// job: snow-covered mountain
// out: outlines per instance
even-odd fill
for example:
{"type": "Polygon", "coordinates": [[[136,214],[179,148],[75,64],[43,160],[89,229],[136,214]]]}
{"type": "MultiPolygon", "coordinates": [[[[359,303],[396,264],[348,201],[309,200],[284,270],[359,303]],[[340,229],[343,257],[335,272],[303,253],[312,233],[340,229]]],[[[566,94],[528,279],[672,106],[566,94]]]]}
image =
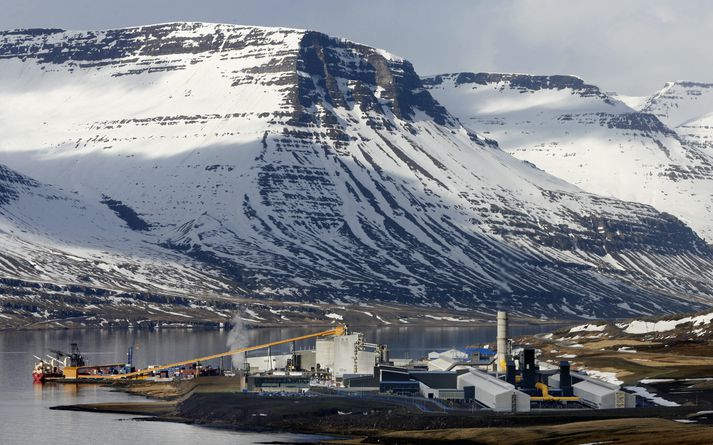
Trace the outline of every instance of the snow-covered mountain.
{"type": "Polygon", "coordinates": [[[219,299],[244,294],[234,283],[223,279],[211,268],[178,252],[160,246],[150,232],[130,229],[118,214],[128,212],[116,201],[106,198],[101,202],[90,202],[56,187],[43,184],[0,165],[0,326],[53,326],[55,322],[60,326],[72,323],[76,326],[102,326],[137,319],[160,319],[167,314],[166,308],[176,306],[180,312],[168,312],[172,317],[182,320],[196,318],[196,324],[211,318],[217,323],[214,307],[219,299]],[[211,295],[210,303],[201,299],[211,295]],[[195,297],[190,301],[186,299],[187,294],[195,297]]]}
{"type": "Polygon", "coordinates": [[[711,244],[713,239],[713,151],[689,142],[691,138],[677,133],[678,127],[667,127],[685,119],[682,106],[663,101],[675,93],[662,93],[646,100],[639,98],[621,98],[632,105],[645,104],[642,111],[634,110],[623,102],[574,76],[539,76],[518,74],[459,73],[434,76],[424,80],[431,93],[467,126],[497,140],[502,149],[590,192],[651,205],[682,220],[711,244]]]}
{"type": "Polygon", "coordinates": [[[647,98],[638,106],[640,111],[651,113],[655,115],[670,128],[677,128],[685,123],[709,114],[713,111],[713,83],[708,83],[685,81],[669,82],[660,90],[647,98]]]}
{"type": "Polygon", "coordinates": [[[108,201],[89,202],[67,194],[60,189],[40,183],[0,165],[0,234],[2,238],[2,250],[0,254],[0,270],[4,276],[32,281],[38,280],[63,285],[82,283],[110,289],[121,289],[148,292],[190,292],[207,289],[235,291],[207,274],[196,273],[196,261],[157,245],[150,234],[130,229],[110,208],[108,201]]]}
{"type": "Polygon", "coordinates": [[[663,122],[678,133],[687,144],[706,152],[709,156],[713,156],[713,83],[707,83],[684,81],[668,82],[663,89],[648,97],[640,106],[640,110],[656,115],[663,122]]]}
{"type": "MultiPolygon", "coordinates": [[[[92,209],[63,221],[38,209],[28,227],[58,226],[46,236],[68,247],[53,252],[53,261],[62,262],[70,254],[84,262],[92,255],[70,246],[100,246],[103,254],[136,262],[191,257],[182,268],[146,279],[157,286],[190,289],[176,284],[178,273],[205,292],[223,292],[221,285],[257,298],[346,303],[395,302],[452,309],[490,311],[502,303],[521,314],[567,317],[623,316],[700,309],[712,298],[713,254],[709,246],[681,221],[650,206],[589,194],[501,151],[496,143],[461,125],[426,89],[410,63],[387,52],[310,31],[196,23],[175,23],[104,31],[19,30],[0,33],[0,161],[31,183],[58,189],[75,201],[61,200],[53,205],[92,209]],[[66,225],[74,237],[62,237],[66,225]]],[[[626,112],[612,123],[676,141],[657,119],[626,112]]],[[[2,221],[22,241],[30,238],[8,214],[16,204],[2,204],[2,221]]],[[[581,97],[602,107],[627,108],[588,88],[581,97]]],[[[65,274],[64,281],[81,280],[77,271],[65,274]]],[[[0,239],[3,245],[13,243],[6,229],[0,239]]]]}

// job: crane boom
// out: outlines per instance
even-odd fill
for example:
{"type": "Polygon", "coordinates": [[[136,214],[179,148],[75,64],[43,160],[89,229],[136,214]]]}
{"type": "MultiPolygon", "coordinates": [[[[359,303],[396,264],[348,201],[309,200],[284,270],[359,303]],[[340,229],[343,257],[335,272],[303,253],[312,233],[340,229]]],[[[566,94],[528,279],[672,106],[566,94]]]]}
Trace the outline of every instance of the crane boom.
{"type": "Polygon", "coordinates": [[[143,369],[124,374],[116,374],[109,376],[104,378],[119,379],[123,379],[141,376],[153,372],[201,362],[219,358],[243,353],[256,350],[263,349],[273,346],[320,337],[345,335],[347,331],[346,325],[341,325],[329,330],[287,339],[280,340],[263,344],[231,350],[226,352],[211,355],[153,367],[149,369],[143,369]]]}

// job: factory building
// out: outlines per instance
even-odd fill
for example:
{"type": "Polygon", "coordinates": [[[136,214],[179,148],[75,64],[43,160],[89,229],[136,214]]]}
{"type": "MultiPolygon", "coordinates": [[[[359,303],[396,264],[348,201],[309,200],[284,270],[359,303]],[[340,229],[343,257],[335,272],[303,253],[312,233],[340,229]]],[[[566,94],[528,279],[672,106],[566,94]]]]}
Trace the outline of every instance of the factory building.
{"type": "Polygon", "coordinates": [[[449,349],[443,352],[432,352],[422,360],[391,359],[385,346],[365,342],[362,333],[346,333],[325,338],[316,338],[314,349],[301,350],[286,354],[271,354],[270,348],[266,356],[245,357],[252,373],[247,383],[251,391],[300,391],[309,388],[311,379],[314,383],[331,381],[330,386],[342,387],[344,391],[386,393],[452,401],[456,405],[462,402],[491,409],[498,412],[529,412],[533,409],[574,408],[586,407],[600,409],[635,407],[637,403],[636,395],[625,392],[618,386],[581,374],[571,372],[569,362],[563,360],[558,367],[536,361],[536,349],[529,347],[519,348],[515,355],[508,335],[508,314],[499,311],[497,318],[497,351],[486,348],[449,349]]]}
{"type": "Polygon", "coordinates": [[[378,345],[364,342],[363,334],[359,333],[316,339],[315,350],[303,350],[285,354],[272,354],[257,356],[247,356],[246,361],[250,368],[251,372],[268,372],[281,369],[303,370],[308,371],[329,370],[335,378],[340,378],[346,375],[360,375],[371,374],[378,360],[382,359],[385,348],[378,345]]]}
{"type": "Polygon", "coordinates": [[[475,400],[489,408],[495,411],[502,412],[530,412],[530,396],[527,394],[516,389],[514,385],[510,384],[491,375],[476,369],[470,369],[469,372],[460,374],[457,378],[457,389],[464,391],[464,397],[466,401],[475,400]]]}
{"type": "Polygon", "coordinates": [[[316,343],[316,363],[322,369],[330,369],[336,378],[340,378],[347,374],[371,374],[380,356],[380,349],[378,345],[364,342],[363,334],[359,333],[353,334],[339,336],[327,339],[318,339],[316,343]]]}
{"type": "Polygon", "coordinates": [[[251,372],[264,372],[281,369],[286,369],[288,361],[292,359],[292,354],[280,354],[277,355],[248,356],[245,360],[251,372]]]}
{"type": "Polygon", "coordinates": [[[436,371],[432,372],[424,371],[411,371],[409,374],[411,378],[419,382],[419,391],[423,398],[449,400],[464,400],[464,395],[463,390],[457,388],[457,372],[449,371],[436,371]]]}
{"type": "Polygon", "coordinates": [[[257,356],[247,356],[245,360],[251,372],[268,372],[276,370],[288,369],[297,370],[303,370],[308,371],[316,369],[316,350],[301,350],[294,353],[261,355],[257,356]]]}
{"type": "Polygon", "coordinates": [[[373,374],[366,376],[362,375],[344,376],[343,383],[346,388],[355,391],[376,391],[407,395],[420,395],[425,398],[449,400],[463,400],[463,390],[457,388],[457,377],[459,373],[451,371],[447,372],[443,371],[432,372],[421,370],[408,369],[387,365],[377,365],[373,370],[373,374]]]}

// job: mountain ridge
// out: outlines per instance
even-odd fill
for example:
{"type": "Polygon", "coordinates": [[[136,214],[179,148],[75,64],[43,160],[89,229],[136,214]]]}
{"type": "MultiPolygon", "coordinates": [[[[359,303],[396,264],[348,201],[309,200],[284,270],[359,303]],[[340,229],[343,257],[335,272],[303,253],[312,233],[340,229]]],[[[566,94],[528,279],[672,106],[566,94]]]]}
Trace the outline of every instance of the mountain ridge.
{"type": "Polygon", "coordinates": [[[102,32],[38,34],[0,34],[0,98],[12,112],[0,112],[0,127],[6,136],[0,143],[0,162],[43,183],[58,184],[85,202],[98,203],[124,224],[136,217],[145,223],[137,236],[150,238],[153,246],[192,258],[199,271],[219,274],[221,280],[257,298],[298,300],[308,302],[387,302],[454,310],[491,310],[506,302],[519,315],[581,317],[647,315],[669,310],[697,310],[709,304],[709,274],[694,273],[694,269],[713,270],[713,255],[707,245],[680,221],[649,206],[589,194],[506,154],[490,138],[464,126],[430,92],[409,62],[377,49],[318,33],[280,29],[188,23],[174,23],[102,32]]]}
{"type": "Polygon", "coordinates": [[[713,232],[708,216],[713,208],[713,157],[700,145],[693,144],[684,136],[660,120],[655,112],[639,112],[594,86],[580,88],[587,83],[560,82],[548,91],[531,87],[526,79],[562,79],[568,76],[513,76],[485,73],[456,73],[427,79],[426,84],[435,96],[457,115],[466,126],[479,130],[496,139],[504,150],[590,192],[648,204],[679,217],[710,242],[713,232]]]}

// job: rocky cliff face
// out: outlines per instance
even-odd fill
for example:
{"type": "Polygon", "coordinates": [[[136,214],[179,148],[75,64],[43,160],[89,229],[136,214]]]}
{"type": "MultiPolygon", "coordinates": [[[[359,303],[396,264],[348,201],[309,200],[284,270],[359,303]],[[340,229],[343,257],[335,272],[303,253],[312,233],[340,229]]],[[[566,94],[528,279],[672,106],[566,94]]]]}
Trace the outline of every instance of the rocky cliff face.
{"type": "MultiPolygon", "coordinates": [[[[103,208],[112,221],[103,223],[157,251],[191,259],[185,263],[197,276],[212,272],[221,284],[258,298],[343,303],[394,302],[467,311],[490,311],[503,303],[519,313],[538,316],[595,317],[695,309],[709,303],[713,261],[710,248],[682,222],[649,206],[589,194],[501,151],[493,140],[462,125],[432,94],[409,62],[383,51],[309,31],[188,23],[175,23],[128,29],[79,33],[50,30],[11,31],[0,34],[0,101],[6,105],[0,112],[0,161],[40,182],[59,185],[78,201],[103,208]]],[[[577,79],[518,80],[542,91],[563,91],[572,87],[604,107],[623,107],[577,79]]],[[[607,126],[658,125],[619,116],[606,120],[607,126]]],[[[135,253],[108,239],[99,244],[108,252],[131,257],[135,253]]],[[[170,280],[155,276],[156,281],[173,287],[170,280]]],[[[575,119],[602,119],[596,113],[575,119]]],[[[204,286],[201,277],[193,285],[204,286]]]]}

